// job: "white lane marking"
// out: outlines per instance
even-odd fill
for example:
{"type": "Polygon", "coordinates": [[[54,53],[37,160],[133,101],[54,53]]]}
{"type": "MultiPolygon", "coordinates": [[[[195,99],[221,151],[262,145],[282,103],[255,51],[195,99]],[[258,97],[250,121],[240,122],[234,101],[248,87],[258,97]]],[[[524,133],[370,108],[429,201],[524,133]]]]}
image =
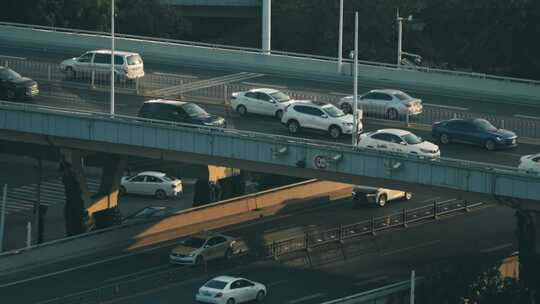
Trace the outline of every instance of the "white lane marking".
{"type": "Polygon", "coordinates": [[[481,250],[480,252],[483,253],[488,253],[496,251],[507,248],[512,246],[512,243],[507,243],[505,244],[504,244],[496,246],[481,250]]]}
{"type": "Polygon", "coordinates": [[[268,287],[274,286],[280,284],[287,282],[289,281],[286,280],[282,280],[278,281],[270,283],[264,284],[268,287]]]}
{"type": "Polygon", "coordinates": [[[192,75],[178,74],[169,73],[159,72],[155,72],[152,74],[160,76],[169,76],[182,78],[197,79],[200,77],[192,75]]]}
{"type": "Polygon", "coordinates": [[[26,60],[26,58],[22,57],[9,56],[5,55],[0,55],[0,58],[16,59],[21,60],[26,60]]]}
{"type": "Polygon", "coordinates": [[[428,246],[436,244],[441,242],[441,240],[435,240],[428,242],[413,246],[403,248],[390,251],[383,253],[382,252],[382,256],[390,255],[416,249],[424,247],[428,247],[428,246]]]}
{"type": "Polygon", "coordinates": [[[527,115],[515,114],[514,116],[518,118],[524,118],[529,119],[540,120],[540,117],[531,116],[527,115]]]}
{"type": "Polygon", "coordinates": [[[329,92],[328,95],[332,95],[343,96],[347,96],[352,94],[348,94],[339,92],[329,92]]]}
{"type": "Polygon", "coordinates": [[[159,249],[167,247],[173,244],[164,244],[159,246],[141,250],[139,251],[117,256],[112,257],[107,259],[98,261],[61,270],[54,272],[16,281],[0,285],[0,288],[7,287],[23,283],[53,276],[64,273],[89,267],[97,265],[132,256],[147,252],[153,251],[159,249]]]}
{"type": "Polygon", "coordinates": [[[423,105],[433,107],[443,108],[450,109],[466,111],[470,110],[469,109],[464,107],[451,106],[435,104],[427,103],[423,103],[423,105]]]}
{"type": "Polygon", "coordinates": [[[261,83],[253,82],[242,82],[242,84],[261,87],[277,88],[282,89],[286,89],[287,87],[288,86],[278,85],[273,85],[261,83]]]}
{"type": "Polygon", "coordinates": [[[159,270],[163,269],[168,268],[171,266],[169,265],[160,265],[162,266],[158,266],[149,268],[136,272],[135,272],[120,276],[111,278],[104,280],[105,283],[116,281],[119,281],[125,278],[127,278],[145,273],[147,272],[159,270]]]}
{"type": "Polygon", "coordinates": [[[298,303],[310,300],[316,298],[321,297],[325,295],[325,293],[318,293],[311,295],[296,299],[288,301],[287,303],[290,304],[298,303]]]}

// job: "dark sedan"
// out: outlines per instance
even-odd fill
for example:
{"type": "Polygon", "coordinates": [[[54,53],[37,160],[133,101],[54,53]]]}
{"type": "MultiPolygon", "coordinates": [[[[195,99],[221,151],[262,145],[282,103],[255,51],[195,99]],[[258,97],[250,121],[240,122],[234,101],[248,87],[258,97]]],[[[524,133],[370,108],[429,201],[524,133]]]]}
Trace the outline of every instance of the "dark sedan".
{"type": "Polygon", "coordinates": [[[139,111],[138,115],[145,118],[172,121],[176,122],[201,125],[213,127],[226,127],[226,122],[224,118],[214,115],[208,113],[195,103],[172,100],[157,99],[153,100],[145,101],[139,111]]]}
{"type": "Polygon", "coordinates": [[[503,148],[511,148],[517,146],[517,136],[514,132],[507,130],[498,128],[494,126],[488,121],[484,119],[477,118],[473,119],[453,119],[434,123],[432,126],[432,137],[436,140],[443,144],[447,144],[451,142],[457,142],[471,144],[481,146],[488,150],[493,150],[503,148]]]}
{"type": "Polygon", "coordinates": [[[0,98],[4,98],[8,100],[20,100],[26,98],[31,98],[38,95],[39,91],[37,82],[27,77],[23,77],[16,72],[11,69],[7,67],[0,66],[0,98]]]}

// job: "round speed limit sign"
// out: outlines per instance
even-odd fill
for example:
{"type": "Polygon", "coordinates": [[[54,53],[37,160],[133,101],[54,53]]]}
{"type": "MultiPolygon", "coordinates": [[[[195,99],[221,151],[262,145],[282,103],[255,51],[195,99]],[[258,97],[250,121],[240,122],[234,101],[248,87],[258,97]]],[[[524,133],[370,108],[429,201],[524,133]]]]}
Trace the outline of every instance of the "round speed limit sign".
{"type": "Polygon", "coordinates": [[[316,168],[321,169],[326,169],[328,165],[328,160],[326,156],[324,155],[319,155],[314,158],[314,164],[316,168]]]}

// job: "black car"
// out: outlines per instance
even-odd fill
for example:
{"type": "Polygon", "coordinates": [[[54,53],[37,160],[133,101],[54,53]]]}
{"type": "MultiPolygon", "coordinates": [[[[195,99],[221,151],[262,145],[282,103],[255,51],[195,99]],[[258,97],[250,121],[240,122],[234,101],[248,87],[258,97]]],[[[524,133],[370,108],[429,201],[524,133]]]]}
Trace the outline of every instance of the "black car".
{"type": "Polygon", "coordinates": [[[38,95],[39,91],[37,82],[27,77],[23,77],[16,72],[11,69],[7,67],[0,66],[0,98],[4,98],[8,100],[20,100],[26,98],[31,98],[38,95]]]}
{"type": "Polygon", "coordinates": [[[458,142],[472,144],[481,146],[489,150],[493,150],[499,148],[511,148],[517,146],[517,136],[514,132],[507,130],[498,128],[494,126],[488,121],[484,119],[477,118],[473,119],[453,119],[434,123],[432,126],[432,137],[436,140],[443,144],[447,144],[451,142],[458,142]]]}
{"type": "Polygon", "coordinates": [[[158,100],[153,100],[145,101],[139,111],[138,116],[151,119],[156,119],[170,121],[216,127],[226,127],[226,123],[224,118],[214,115],[208,113],[195,103],[189,102],[170,100],[156,99],[158,100]]]}

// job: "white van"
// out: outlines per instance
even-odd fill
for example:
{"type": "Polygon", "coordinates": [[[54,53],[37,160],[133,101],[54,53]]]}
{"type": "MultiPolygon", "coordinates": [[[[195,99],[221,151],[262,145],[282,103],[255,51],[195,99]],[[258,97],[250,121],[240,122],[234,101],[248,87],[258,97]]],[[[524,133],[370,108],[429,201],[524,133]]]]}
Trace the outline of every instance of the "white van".
{"type": "Polygon", "coordinates": [[[388,201],[396,200],[401,199],[406,200],[410,200],[412,197],[412,193],[404,191],[382,188],[371,187],[365,186],[353,186],[352,196],[356,206],[363,202],[375,204],[381,207],[385,206],[388,201]]]}
{"type": "MultiPolygon", "coordinates": [[[[76,57],[62,61],[60,65],[61,70],[70,78],[75,78],[78,76],[87,76],[87,78],[92,71],[101,75],[110,73],[111,65],[111,50],[93,50],[85,53],[78,57],[76,57]]],[[[115,72],[118,78],[129,79],[134,79],[144,77],[144,67],[142,58],[138,53],[119,51],[115,51],[115,72]]]]}

